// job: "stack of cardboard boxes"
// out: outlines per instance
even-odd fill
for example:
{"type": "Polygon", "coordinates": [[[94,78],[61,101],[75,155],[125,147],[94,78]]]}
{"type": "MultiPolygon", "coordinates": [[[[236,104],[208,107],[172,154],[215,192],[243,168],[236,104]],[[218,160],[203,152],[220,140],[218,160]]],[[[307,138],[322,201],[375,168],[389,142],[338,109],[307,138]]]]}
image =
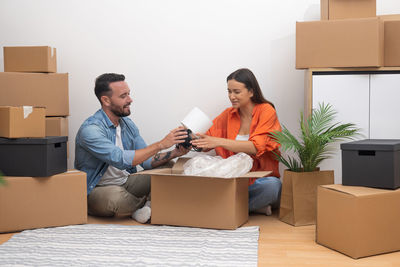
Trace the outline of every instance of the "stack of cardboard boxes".
{"type": "Polygon", "coordinates": [[[57,73],[56,54],[56,50],[46,46],[40,46],[38,47],[4,47],[4,72],[0,74],[0,83],[1,87],[0,94],[0,105],[17,106],[26,105],[31,106],[46,107],[46,136],[68,136],[68,125],[69,105],[68,82],[68,73],[57,73]]]}
{"type": "Polygon", "coordinates": [[[86,174],[75,170],[67,171],[67,150],[69,103],[68,94],[68,74],[56,73],[56,50],[46,46],[38,47],[4,47],[4,72],[0,74],[0,170],[5,176],[6,186],[0,187],[0,232],[10,232],[26,229],[84,223],[87,221],[86,196],[86,174]]]}
{"type": "MultiPolygon", "coordinates": [[[[391,173],[386,179],[395,184],[400,184],[400,142],[399,149],[395,149],[393,145],[385,144],[387,164],[377,164],[381,151],[377,151],[376,146],[364,146],[351,152],[352,158],[346,156],[349,151],[343,151],[342,161],[343,169],[343,185],[325,185],[318,188],[316,236],[316,242],[355,258],[363,257],[400,250],[400,231],[396,225],[400,220],[400,191],[398,186],[371,188],[368,177],[373,173],[380,173],[373,178],[380,184],[384,172],[391,173]],[[360,183],[346,185],[346,175],[356,175],[360,183]],[[352,172],[347,174],[349,167],[354,168],[352,172]],[[357,160],[361,162],[358,166],[354,165],[357,160]],[[380,167],[381,171],[374,170],[380,167]]],[[[372,68],[400,66],[400,15],[376,16],[376,0],[321,0],[321,20],[310,22],[296,22],[296,69],[314,68],[354,68],[372,68]]]]}
{"type": "Polygon", "coordinates": [[[342,154],[342,173],[343,185],[330,185],[318,187],[317,222],[317,242],[328,247],[339,251],[352,257],[357,258],[384,253],[400,250],[400,230],[397,226],[400,220],[400,163],[400,140],[378,139],[368,139],[341,144],[342,154]]]}
{"type": "Polygon", "coordinates": [[[338,67],[369,67],[400,66],[400,36],[398,33],[400,30],[400,15],[396,15],[376,16],[376,0],[321,0],[321,21],[297,22],[296,27],[296,68],[300,69],[313,68],[338,67]]]}

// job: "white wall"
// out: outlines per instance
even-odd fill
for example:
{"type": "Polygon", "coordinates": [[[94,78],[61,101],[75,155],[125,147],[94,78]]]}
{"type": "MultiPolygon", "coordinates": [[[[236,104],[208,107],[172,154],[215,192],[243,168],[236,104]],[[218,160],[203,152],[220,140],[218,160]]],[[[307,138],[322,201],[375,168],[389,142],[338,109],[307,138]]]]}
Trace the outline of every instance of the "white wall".
{"type": "MultiPolygon", "coordinates": [[[[70,106],[70,156],[69,167],[73,167],[74,151],[74,138],[81,123],[98,109],[99,105],[93,91],[95,77],[106,72],[125,73],[133,95],[132,118],[140,128],[142,136],[149,143],[160,140],[170,129],[175,128],[193,106],[197,106],[213,118],[230,105],[226,91],[226,76],[238,68],[247,67],[253,71],[258,79],[265,97],[275,103],[280,121],[290,129],[297,129],[299,113],[303,108],[304,71],[295,70],[295,21],[319,19],[319,0],[205,0],[201,1],[179,0],[92,0],[88,1],[78,0],[61,1],[51,0],[0,0],[0,46],[25,45],[49,45],[57,48],[58,72],[69,72],[70,106]]],[[[400,13],[400,0],[377,0],[377,14],[400,13]]],[[[3,71],[3,54],[0,58],[0,71],[3,71]]]]}

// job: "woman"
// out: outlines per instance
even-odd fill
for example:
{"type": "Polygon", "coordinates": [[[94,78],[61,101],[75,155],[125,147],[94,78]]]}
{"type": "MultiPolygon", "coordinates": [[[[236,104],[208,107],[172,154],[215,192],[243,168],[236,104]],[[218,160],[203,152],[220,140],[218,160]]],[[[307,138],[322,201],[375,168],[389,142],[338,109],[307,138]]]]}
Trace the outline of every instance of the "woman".
{"type": "Polygon", "coordinates": [[[202,148],[206,151],[214,149],[219,156],[226,158],[240,152],[248,153],[254,160],[252,171],[272,171],[269,177],[255,178],[251,178],[249,182],[249,211],[263,213],[267,215],[272,215],[271,208],[277,208],[279,205],[281,185],[278,163],[272,151],[279,153],[279,144],[268,136],[268,132],[280,131],[281,127],[273,104],[264,98],[258,83],[253,73],[248,69],[240,69],[227,76],[228,91],[228,95],[233,107],[228,108],[213,120],[213,126],[208,130],[206,134],[198,134],[201,138],[192,141],[192,145],[202,148]]]}

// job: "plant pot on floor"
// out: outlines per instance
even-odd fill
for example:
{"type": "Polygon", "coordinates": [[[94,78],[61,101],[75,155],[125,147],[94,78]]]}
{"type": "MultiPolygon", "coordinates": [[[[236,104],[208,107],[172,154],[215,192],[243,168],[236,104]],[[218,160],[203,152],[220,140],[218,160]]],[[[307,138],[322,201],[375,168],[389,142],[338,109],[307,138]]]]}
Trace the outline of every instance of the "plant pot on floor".
{"type": "Polygon", "coordinates": [[[318,185],[334,184],[334,171],[324,171],[302,172],[293,172],[285,169],[283,178],[280,207],[279,215],[279,219],[284,222],[296,226],[311,225],[316,223],[316,214],[317,192],[318,185]]]}
{"type": "Polygon", "coordinates": [[[287,155],[282,154],[276,151],[272,151],[276,158],[289,169],[284,172],[281,196],[280,214],[279,217],[282,221],[295,226],[315,224],[316,218],[316,194],[318,185],[334,184],[334,171],[318,171],[318,167],[321,162],[330,157],[333,151],[329,145],[335,142],[353,138],[358,135],[359,129],[352,123],[347,123],[343,124],[335,121],[335,116],[337,112],[333,110],[332,105],[321,103],[317,109],[312,110],[311,114],[305,119],[302,112],[300,116],[300,134],[298,138],[293,134],[284,126],[282,131],[275,131],[270,133],[269,136],[278,143],[283,151],[292,152],[287,155]]]}

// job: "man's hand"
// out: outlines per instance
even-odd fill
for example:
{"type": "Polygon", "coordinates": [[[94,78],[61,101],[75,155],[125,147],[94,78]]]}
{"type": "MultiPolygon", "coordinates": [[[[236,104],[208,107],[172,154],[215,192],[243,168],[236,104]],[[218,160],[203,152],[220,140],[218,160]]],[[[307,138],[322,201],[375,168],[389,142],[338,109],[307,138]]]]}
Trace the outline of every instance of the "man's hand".
{"type": "Polygon", "coordinates": [[[187,148],[185,148],[182,146],[177,146],[173,151],[173,158],[179,157],[184,155],[188,153],[191,149],[191,147],[187,148]]]}
{"type": "Polygon", "coordinates": [[[135,154],[134,158],[132,162],[132,166],[136,166],[136,165],[141,163],[148,159],[148,158],[153,156],[152,165],[154,167],[158,166],[167,162],[172,158],[172,150],[165,153],[160,154],[159,152],[164,149],[166,149],[176,144],[183,143],[187,137],[187,133],[184,127],[179,127],[174,129],[166,136],[160,141],[156,142],[145,148],[141,149],[135,150],[135,154]]]}
{"type": "Polygon", "coordinates": [[[170,131],[170,133],[163,138],[159,143],[159,147],[161,150],[166,149],[170,147],[175,144],[183,143],[185,141],[184,139],[188,136],[186,131],[184,127],[180,126],[180,127],[174,129],[170,131]]]}

